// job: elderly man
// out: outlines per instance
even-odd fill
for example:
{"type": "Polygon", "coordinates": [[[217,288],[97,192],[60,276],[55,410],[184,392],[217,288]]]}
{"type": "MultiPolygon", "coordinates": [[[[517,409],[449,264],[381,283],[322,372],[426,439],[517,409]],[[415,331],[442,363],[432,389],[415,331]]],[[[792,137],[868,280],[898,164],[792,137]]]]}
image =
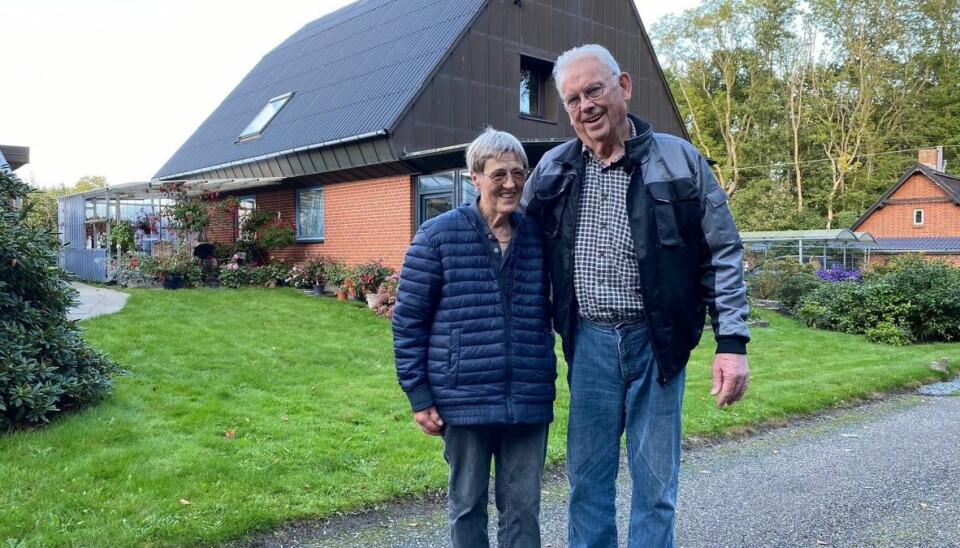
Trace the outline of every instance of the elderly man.
{"type": "Polygon", "coordinates": [[[448,502],[453,547],[487,547],[487,506],[491,458],[495,463],[495,500],[499,515],[497,539],[500,547],[540,547],[539,517],[541,482],[555,395],[556,363],[540,231],[532,221],[516,212],[527,173],[527,158],[519,141],[510,134],[488,128],[466,149],[467,164],[479,195],[475,203],[462,205],[422,224],[404,258],[393,319],[395,356],[399,382],[409,398],[415,421],[427,435],[443,435],[444,455],[450,467],[448,502]]]}
{"type": "Polygon", "coordinates": [[[680,457],[681,413],[686,364],[701,335],[708,310],[718,346],[711,375],[718,406],[730,405],[742,397],[748,385],[746,301],[742,269],[742,244],[720,187],[705,160],[690,143],[673,136],[655,133],[647,122],[627,113],[633,82],[604,47],[587,44],[560,55],[553,74],[560,98],[578,137],[544,155],[526,184],[521,208],[539,223],[544,234],[546,267],[552,289],[554,326],[561,337],[569,368],[570,401],[567,463],[569,482],[569,546],[618,546],[615,512],[615,484],[619,463],[621,438],[626,431],[628,464],[633,484],[630,518],[629,547],[672,547],[680,457]]]}

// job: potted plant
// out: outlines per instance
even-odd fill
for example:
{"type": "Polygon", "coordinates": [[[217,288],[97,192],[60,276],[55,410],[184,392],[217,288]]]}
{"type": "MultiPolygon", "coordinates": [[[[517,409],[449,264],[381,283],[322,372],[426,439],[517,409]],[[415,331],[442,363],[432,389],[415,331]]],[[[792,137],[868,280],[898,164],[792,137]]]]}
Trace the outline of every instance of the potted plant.
{"type": "Polygon", "coordinates": [[[345,299],[347,294],[344,285],[349,275],[349,270],[343,260],[336,260],[330,261],[323,265],[322,271],[324,280],[328,283],[336,287],[338,299],[345,299]]]}
{"type": "Polygon", "coordinates": [[[309,269],[306,263],[297,263],[291,268],[286,281],[288,284],[299,289],[303,289],[311,287],[314,282],[314,278],[309,269]]]}
{"type": "Polygon", "coordinates": [[[155,257],[151,259],[149,269],[150,273],[160,279],[165,289],[178,289],[185,286],[184,275],[190,267],[193,258],[179,250],[171,254],[155,257]]]}
{"type": "Polygon", "coordinates": [[[358,292],[366,296],[369,307],[372,309],[376,300],[377,291],[383,282],[394,273],[393,269],[384,265],[382,259],[372,260],[359,264],[354,267],[354,276],[357,286],[358,292]]]}
{"type": "Polygon", "coordinates": [[[305,268],[311,280],[314,294],[318,295],[322,295],[324,291],[324,284],[326,280],[326,265],[331,261],[328,257],[321,255],[310,260],[306,263],[305,268]]]}
{"type": "Polygon", "coordinates": [[[220,283],[219,278],[220,268],[215,258],[212,257],[202,260],[200,264],[201,272],[201,280],[210,288],[219,288],[220,283]]]}
{"type": "Polygon", "coordinates": [[[126,222],[119,222],[117,225],[111,228],[110,239],[115,248],[118,247],[123,250],[130,251],[134,250],[135,246],[135,234],[132,225],[126,222]]]}

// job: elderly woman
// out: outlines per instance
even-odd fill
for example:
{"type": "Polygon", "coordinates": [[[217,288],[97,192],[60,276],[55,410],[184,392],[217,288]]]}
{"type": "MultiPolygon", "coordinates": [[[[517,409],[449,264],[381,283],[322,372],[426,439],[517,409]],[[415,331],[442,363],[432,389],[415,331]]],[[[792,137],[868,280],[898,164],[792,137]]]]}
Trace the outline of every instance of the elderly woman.
{"type": "Polygon", "coordinates": [[[541,480],[555,395],[556,362],[539,228],[516,210],[528,170],[527,156],[518,140],[510,134],[488,128],[467,149],[466,158],[479,198],[423,223],[409,248],[402,267],[393,320],[395,358],[399,382],[409,399],[415,420],[425,434],[443,436],[444,456],[450,467],[448,490],[449,516],[454,547],[488,546],[487,519],[488,488],[491,458],[495,464],[495,498],[499,515],[497,537],[499,546],[540,546],[539,517],[541,480]]]}

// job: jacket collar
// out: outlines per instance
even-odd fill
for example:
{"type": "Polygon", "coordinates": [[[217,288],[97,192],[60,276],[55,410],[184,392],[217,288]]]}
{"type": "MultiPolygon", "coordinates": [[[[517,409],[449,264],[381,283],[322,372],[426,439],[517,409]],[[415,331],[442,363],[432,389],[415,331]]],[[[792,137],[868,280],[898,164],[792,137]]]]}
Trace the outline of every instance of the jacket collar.
{"type": "MultiPolygon", "coordinates": [[[[652,141],[653,129],[648,122],[632,114],[628,114],[634,125],[637,136],[627,140],[625,144],[626,156],[626,167],[630,169],[641,164],[648,152],[652,141]]],[[[558,154],[554,161],[558,163],[576,166],[583,164],[582,151],[584,142],[577,138],[567,144],[565,149],[558,154]]]]}

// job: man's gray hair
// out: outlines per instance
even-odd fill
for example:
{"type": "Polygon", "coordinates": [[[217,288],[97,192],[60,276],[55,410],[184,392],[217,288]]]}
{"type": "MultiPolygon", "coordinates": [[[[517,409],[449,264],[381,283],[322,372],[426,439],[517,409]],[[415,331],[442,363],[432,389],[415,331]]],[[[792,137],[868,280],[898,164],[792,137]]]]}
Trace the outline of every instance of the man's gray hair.
{"type": "Polygon", "coordinates": [[[552,72],[556,88],[558,93],[562,93],[560,88],[563,72],[571,61],[585,57],[593,57],[605,64],[613,73],[617,74],[621,73],[620,67],[608,49],[598,44],[588,44],[573,48],[561,54],[556,61],[552,72]]]}
{"type": "Polygon", "coordinates": [[[514,154],[522,163],[524,168],[528,168],[528,160],[522,145],[518,139],[511,134],[503,131],[498,131],[488,125],[483,132],[466,148],[466,161],[468,169],[473,173],[482,173],[486,161],[492,158],[497,158],[505,154],[514,154]]]}

